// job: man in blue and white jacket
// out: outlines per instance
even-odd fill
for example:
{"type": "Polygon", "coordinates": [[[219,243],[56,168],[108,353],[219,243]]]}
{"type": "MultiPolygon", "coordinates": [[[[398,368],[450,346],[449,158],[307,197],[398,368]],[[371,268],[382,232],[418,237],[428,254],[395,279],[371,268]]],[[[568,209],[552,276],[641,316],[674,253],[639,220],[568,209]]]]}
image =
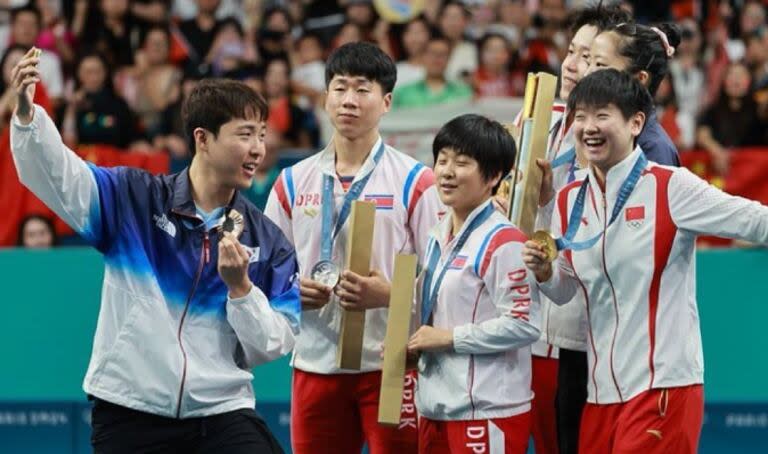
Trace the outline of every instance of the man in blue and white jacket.
{"type": "Polygon", "coordinates": [[[32,104],[35,84],[39,81],[38,58],[32,49],[13,70],[12,83],[19,99],[11,127],[12,153],[21,181],[105,256],[105,269],[101,308],[90,362],[83,389],[94,398],[92,443],[96,452],[186,451],[192,447],[198,452],[281,452],[278,445],[256,413],[250,368],[288,353],[293,347],[300,311],[295,252],[278,228],[236,191],[250,186],[254,173],[264,156],[264,138],[267,107],[263,98],[241,83],[219,80],[203,81],[188,98],[182,113],[195,156],[189,168],[176,175],[156,176],[131,168],[101,168],[85,162],[63,144],[59,133],[43,109],[32,104]],[[243,216],[243,231],[240,238],[219,228],[233,210],[243,216]]]}

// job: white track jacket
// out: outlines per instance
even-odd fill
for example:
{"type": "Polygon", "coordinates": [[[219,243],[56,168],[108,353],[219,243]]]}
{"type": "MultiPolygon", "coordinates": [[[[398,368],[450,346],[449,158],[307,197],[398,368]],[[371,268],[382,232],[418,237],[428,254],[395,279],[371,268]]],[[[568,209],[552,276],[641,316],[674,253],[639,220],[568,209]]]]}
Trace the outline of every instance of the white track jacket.
{"type": "MultiPolygon", "coordinates": [[[[605,231],[601,239],[590,249],[560,253],[552,279],[539,285],[543,292],[559,305],[569,302],[577,292],[583,294],[587,303],[589,330],[588,358],[589,362],[588,402],[600,404],[625,402],[647,390],[703,383],[703,357],[695,288],[695,241],[698,234],[710,234],[768,244],[768,208],[756,202],[726,194],[697,177],[685,168],[668,167],[649,162],[617,220],[606,229],[606,218],[612,213],[620,188],[642,151],[639,146],[624,160],[609,170],[603,193],[590,167],[586,203],[575,241],[583,241],[605,231]]],[[[583,178],[559,190],[551,228],[556,237],[562,237],[583,178]]]]}

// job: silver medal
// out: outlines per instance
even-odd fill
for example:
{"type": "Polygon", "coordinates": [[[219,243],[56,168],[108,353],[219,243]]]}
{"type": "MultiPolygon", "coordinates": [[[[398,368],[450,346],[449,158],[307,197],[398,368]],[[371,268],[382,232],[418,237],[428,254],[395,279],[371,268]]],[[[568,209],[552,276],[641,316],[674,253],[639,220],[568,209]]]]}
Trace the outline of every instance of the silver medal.
{"type": "Polygon", "coordinates": [[[324,260],[315,264],[311,271],[311,279],[317,282],[332,288],[338,284],[340,277],[340,269],[333,261],[324,260]]]}

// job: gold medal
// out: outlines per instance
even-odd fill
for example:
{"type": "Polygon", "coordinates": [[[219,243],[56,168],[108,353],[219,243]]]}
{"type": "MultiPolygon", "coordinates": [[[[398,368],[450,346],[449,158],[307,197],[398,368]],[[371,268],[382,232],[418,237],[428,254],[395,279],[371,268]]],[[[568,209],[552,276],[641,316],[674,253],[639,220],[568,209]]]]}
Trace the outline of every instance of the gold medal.
{"type": "Polygon", "coordinates": [[[543,230],[538,230],[532,235],[531,240],[543,247],[546,255],[546,259],[551,262],[557,258],[558,253],[556,244],[555,240],[551,234],[543,230]]]}
{"type": "Polygon", "coordinates": [[[502,198],[507,201],[509,200],[511,189],[510,177],[507,177],[502,180],[496,192],[496,196],[502,198]]]}
{"type": "Polygon", "coordinates": [[[242,215],[236,210],[232,209],[229,212],[219,228],[222,237],[224,232],[228,232],[233,234],[237,239],[241,235],[244,229],[244,219],[242,215]]]}

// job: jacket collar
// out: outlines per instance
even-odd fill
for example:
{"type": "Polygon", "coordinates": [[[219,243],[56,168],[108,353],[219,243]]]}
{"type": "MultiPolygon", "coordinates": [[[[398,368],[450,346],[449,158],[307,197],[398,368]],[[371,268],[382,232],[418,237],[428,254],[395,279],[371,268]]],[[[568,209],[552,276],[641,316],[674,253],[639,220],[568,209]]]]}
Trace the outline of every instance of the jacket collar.
{"type": "Polygon", "coordinates": [[[492,204],[492,198],[490,198],[479,205],[468,215],[459,232],[449,240],[453,225],[453,210],[450,208],[442,219],[432,230],[434,236],[440,246],[441,250],[445,251],[448,250],[448,246],[455,242],[473,222],[473,220],[483,213],[488,206],[492,204]]]}
{"type": "MultiPolygon", "coordinates": [[[[326,147],[320,152],[319,167],[322,173],[331,176],[336,176],[336,168],[335,164],[336,158],[335,146],[332,138],[326,147]]],[[[376,165],[374,161],[374,156],[382,144],[382,139],[380,135],[374,144],[362,166],[355,176],[355,181],[356,181],[364,177],[374,169],[376,165]]]]}
{"type": "MultiPolygon", "coordinates": [[[[197,214],[195,204],[192,195],[192,187],[189,175],[189,166],[174,176],[172,184],[172,201],[171,212],[189,218],[200,219],[197,214]]],[[[225,214],[227,214],[233,209],[238,211],[241,215],[245,216],[248,209],[244,198],[237,189],[235,190],[234,195],[225,208],[225,214]]]]}
{"type": "MultiPolygon", "coordinates": [[[[617,198],[622,185],[632,170],[637,160],[644,151],[637,145],[634,150],[626,157],[621,161],[609,169],[606,175],[605,184],[605,195],[607,199],[614,200],[617,198]]],[[[595,188],[599,188],[593,166],[589,166],[589,177],[595,188]]]]}

